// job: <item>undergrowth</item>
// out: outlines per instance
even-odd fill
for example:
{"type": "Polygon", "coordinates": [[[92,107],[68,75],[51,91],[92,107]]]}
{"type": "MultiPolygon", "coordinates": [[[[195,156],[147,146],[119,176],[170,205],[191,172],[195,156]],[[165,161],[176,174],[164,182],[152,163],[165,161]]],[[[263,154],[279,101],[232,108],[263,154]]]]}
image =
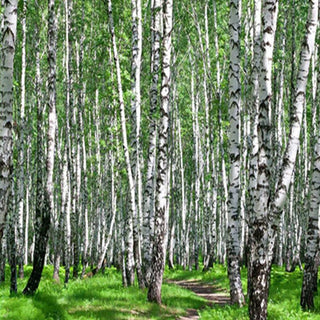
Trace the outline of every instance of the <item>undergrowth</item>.
{"type": "MultiPolygon", "coordinates": [[[[316,308],[312,311],[302,311],[300,304],[300,297],[302,282],[302,278],[303,272],[298,269],[291,273],[285,272],[283,268],[275,266],[272,268],[271,279],[270,292],[268,304],[268,320],[320,320],[320,296],[316,295],[314,300],[316,308]]],[[[193,271],[171,271],[169,276],[178,280],[187,279],[196,279],[206,283],[211,283],[214,287],[217,286],[225,292],[229,292],[229,284],[227,274],[227,267],[220,265],[215,265],[209,272],[204,273],[193,271]]],[[[200,319],[207,320],[248,320],[248,300],[243,308],[228,305],[222,306],[207,307],[203,310],[199,310],[200,319]]],[[[244,267],[241,272],[242,281],[244,293],[247,294],[247,271],[244,267]]]]}
{"type": "MultiPolygon", "coordinates": [[[[157,319],[176,319],[180,316],[186,314],[186,309],[191,308],[200,309],[205,305],[205,301],[191,292],[171,284],[163,284],[162,292],[163,306],[158,306],[157,304],[147,302],[147,290],[140,290],[137,285],[123,289],[121,275],[115,268],[106,269],[105,274],[99,274],[91,278],[72,280],[66,287],[63,283],[63,272],[61,276],[62,283],[58,284],[52,280],[53,267],[45,267],[40,286],[36,294],[30,297],[26,297],[21,293],[31,272],[31,267],[25,267],[25,279],[18,279],[18,294],[10,296],[9,291],[9,278],[5,283],[0,285],[0,319],[19,320],[70,320],[74,319],[85,320],[98,320],[102,319],[107,320],[138,319],[142,320],[157,319]]],[[[5,274],[9,275],[9,268],[5,274]]]]}
{"type": "MultiPolygon", "coordinates": [[[[25,297],[21,293],[31,272],[31,266],[25,267],[25,279],[18,279],[18,294],[10,296],[9,291],[9,278],[5,283],[0,285],[0,319],[19,320],[97,320],[103,319],[107,320],[138,319],[176,319],[185,314],[188,308],[198,309],[202,320],[240,320],[249,319],[247,305],[243,308],[228,305],[208,307],[204,299],[187,290],[166,281],[170,279],[179,280],[198,280],[209,284],[224,294],[228,294],[229,287],[226,266],[216,265],[208,272],[194,271],[187,271],[179,269],[170,270],[166,269],[164,277],[164,283],[162,289],[163,306],[147,302],[147,290],[140,290],[137,285],[129,288],[122,288],[121,274],[115,268],[107,269],[105,273],[81,280],[71,280],[67,287],[63,283],[63,269],[61,269],[61,284],[52,281],[52,267],[49,266],[45,268],[39,289],[33,297],[25,297]]],[[[302,273],[298,270],[292,273],[286,273],[282,268],[274,267],[272,273],[268,310],[269,320],[299,320],[303,319],[320,320],[320,296],[315,296],[315,310],[311,312],[303,312],[299,306],[302,277],[302,273]]],[[[242,270],[243,287],[246,294],[246,270],[242,270]]],[[[5,273],[9,276],[9,270],[5,273]]]]}

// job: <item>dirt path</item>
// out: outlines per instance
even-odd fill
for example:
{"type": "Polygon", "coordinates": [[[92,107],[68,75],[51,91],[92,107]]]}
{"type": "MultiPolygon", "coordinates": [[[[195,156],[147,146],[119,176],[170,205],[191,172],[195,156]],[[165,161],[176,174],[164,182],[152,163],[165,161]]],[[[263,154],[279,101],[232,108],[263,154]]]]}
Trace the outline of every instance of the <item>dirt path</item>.
{"type": "MultiPolygon", "coordinates": [[[[230,303],[230,299],[229,295],[219,288],[211,284],[203,283],[197,280],[183,280],[179,281],[173,280],[169,280],[166,282],[175,284],[192,291],[199,296],[207,300],[207,305],[212,306],[216,304],[222,306],[230,303]]],[[[196,309],[187,309],[187,315],[179,318],[181,320],[195,320],[200,318],[196,309]]]]}

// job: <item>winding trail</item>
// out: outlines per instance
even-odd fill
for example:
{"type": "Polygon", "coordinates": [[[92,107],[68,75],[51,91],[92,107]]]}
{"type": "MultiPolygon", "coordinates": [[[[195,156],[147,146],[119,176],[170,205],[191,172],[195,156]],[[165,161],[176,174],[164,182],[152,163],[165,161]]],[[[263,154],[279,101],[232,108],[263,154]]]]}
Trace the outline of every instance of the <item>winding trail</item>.
{"type": "MultiPolygon", "coordinates": [[[[207,300],[207,306],[211,307],[214,305],[218,305],[223,306],[230,303],[230,299],[229,295],[220,288],[214,285],[201,282],[198,280],[190,279],[192,280],[167,280],[168,283],[172,283],[192,291],[197,295],[207,300]]],[[[187,309],[187,315],[183,316],[178,319],[182,320],[194,320],[199,319],[198,311],[195,309],[187,309]]]]}

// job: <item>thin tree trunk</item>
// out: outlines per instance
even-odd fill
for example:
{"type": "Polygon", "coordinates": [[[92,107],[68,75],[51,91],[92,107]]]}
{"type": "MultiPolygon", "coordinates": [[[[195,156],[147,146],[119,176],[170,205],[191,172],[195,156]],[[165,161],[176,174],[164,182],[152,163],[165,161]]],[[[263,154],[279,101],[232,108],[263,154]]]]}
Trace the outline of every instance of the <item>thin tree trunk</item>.
{"type": "Polygon", "coordinates": [[[17,248],[16,244],[17,230],[17,215],[13,209],[14,203],[13,204],[15,193],[14,187],[12,183],[11,197],[8,200],[8,225],[7,234],[6,239],[7,237],[8,256],[8,260],[10,267],[10,294],[17,293],[17,248]]]}
{"type": "Polygon", "coordinates": [[[227,246],[228,272],[230,284],[230,291],[231,303],[237,304],[241,307],[244,303],[244,297],[242,287],[239,262],[240,258],[240,168],[240,158],[240,108],[241,98],[240,75],[240,18],[239,13],[240,7],[239,0],[231,0],[230,5],[230,23],[229,27],[231,35],[230,44],[230,62],[229,85],[229,94],[230,98],[229,105],[230,136],[229,140],[230,146],[229,154],[230,154],[229,192],[228,205],[228,242],[227,246]]]}
{"type": "Polygon", "coordinates": [[[306,25],[306,33],[300,55],[300,60],[294,99],[289,138],[282,162],[283,164],[280,173],[278,181],[274,200],[270,212],[270,221],[271,221],[268,232],[269,234],[269,261],[271,262],[274,244],[275,236],[278,226],[279,220],[281,216],[282,209],[286,201],[288,189],[293,172],[298,150],[300,143],[299,139],[300,135],[302,118],[306,100],[306,89],[311,59],[314,50],[316,33],[318,21],[318,1],[314,0],[310,0],[308,19],[306,25]]]}
{"type": "Polygon", "coordinates": [[[312,93],[313,99],[312,120],[311,145],[311,150],[314,150],[312,156],[312,165],[313,165],[310,190],[309,211],[308,223],[306,235],[306,241],[305,264],[303,276],[303,280],[301,293],[300,304],[303,309],[314,309],[314,293],[317,292],[318,280],[319,252],[319,215],[320,199],[319,195],[320,183],[320,134],[318,120],[319,122],[318,112],[319,108],[317,102],[320,98],[320,69],[315,73],[315,66],[317,61],[319,64],[318,55],[320,52],[317,46],[313,56],[312,73],[312,93]]]}
{"type": "Polygon", "coordinates": [[[68,0],[64,0],[65,14],[65,57],[64,55],[65,63],[65,68],[66,76],[65,83],[66,91],[65,114],[66,119],[65,124],[65,133],[66,139],[64,148],[61,187],[62,197],[62,213],[64,220],[64,231],[65,239],[64,244],[65,276],[64,282],[66,285],[69,281],[70,275],[71,255],[72,253],[71,230],[71,182],[70,171],[72,170],[70,162],[71,136],[70,123],[71,123],[70,118],[71,92],[70,69],[69,65],[71,61],[70,56],[70,48],[69,33],[70,29],[69,14],[69,7],[68,0]]]}
{"type": "Polygon", "coordinates": [[[147,162],[146,185],[144,193],[144,202],[143,241],[143,265],[145,281],[147,287],[150,281],[151,273],[152,248],[154,228],[154,215],[155,173],[156,152],[157,130],[155,115],[158,107],[159,96],[158,87],[159,78],[160,60],[161,23],[161,14],[162,10],[161,5],[161,0],[152,0],[151,39],[151,68],[152,80],[150,90],[150,113],[149,136],[148,158],[147,162]]]}
{"type": "MultiPolygon", "coordinates": [[[[48,19],[48,62],[49,66],[48,83],[48,93],[49,97],[48,102],[48,118],[47,147],[46,170],[46,182],[44,186],[44,194],[42,197],[43,191],[38,189],[37,192],[38,204],[36,210],[36,234],[33,270],[26,286],[22,293],[27,294],[33,294],[38,288],[40,281],[44,264],[48,239],[48,233],[50,225],[50,220],[54,209],[53,184],[54,159],[55,149],[56,117],[56,41],[57,25],[55,13],[55,0],[48,0],[48,10],[49,14],[48,19]]],[[[42,186],[41,177],[37,176],[39,180],[38,187],[42,186]]],[[[38,168],[38,174],[41,175],[41,168],[38,168]]]]}
{"type": "Polygon", "coordinates": [[[309,213],[309,218],[307,234],[307,250],[305,254],[305,264],[303,276],[303,280],[300,303],[303,309],[314,309],[314,284],[314,271],[315,261],[316,255],[318,251],[319,241],[319,228],[318,223],[319,217],[320,195],[319,197],[320,183],[320,134],[317,139],[316,145],[314,151],[314,166],[312,175],[311,188],[311,193],[309,213]]]}
{"type": "Polygon", "coordinates": [[[64,155],[62,152],[61,144],[62,136],[59,140],[61,141],[57,140],[57,157],[59,165],[60,172],[62,172],[61,177],[59,177],[59,181],[61,186],[60,188],[61,192],[61,205],[59,209],[59,214],[56,214],[54,221],[54,229],[53,234],[54,240],[53,238],[54,255],[53,267],[54,269],[53,274],[53,278],[58,284],[60,281],[59,273],[60,267],[61,255],[63,251],[62,249],[63,239],[62,234],[63,236],[63,231],[64,217],[63,212],[64,201],[62,200],[63,196],[63,191],[64,187],[63,183],[63,163],[64,163],[63,159],[64,155]]]}
{"type": "MultiPolygon", "coordinates": [[[[6,251],[4,247],[5,247],[4,241],[3,240],[0,244],[0,284],[4,283],[5,281],[5,271],[6,259],[6,255],[5,253],[6,251]]],[[[5,239],[4,237],[3,239],[5,239]]]]}
{"type": "Polygon", "coordinates": [[[178,113],[177,118],[177,126],[178,136],[179,154],[180,164],[181,186],[181,237],[180,241],[181,251],[181,263],[184,269],[186,266],[186,217],[187,205],[186,201],[185,182],[184,160],[183,159],[183,149],[182,145],[181,128],[180,117],[178,113]]]}
{"type": "Polygon", "coordinates": [[[19,148],[19,167],[18,196],[18,229],[17,227],[18,235],[17,254],[19,269],[19,277],[22,278],[24,277],[23,263],[24,253],[23,226],[24,216],[23,218],[24,210],[25,188],[25,168],[24,164],[25,158],[25,143],[24,145],[26,127],[25,118],[25,88],[26,66],[26,8],[27,4],[25,0],[23,2],[23,15],[21,25],[22,23],[22,43],[21,82],[21,94],[20,117],[20,124],[21,128],[20,131],[19,148]]]}
{"type": "Polygon", "coordinates": [[[141,236],[139,231],[140,229],[140,217],[142,213],[141,184],[141,148],[140,144],[141,132],[141,90],[140,86],[141,74],[142,39],[142,28],[141,5],[141,0],[132,0],[132,72],[131,76],[132,80],[132,93],[133,97],[131,103],[133,130],[132,149],[133,149],[131,162],[134,187],[134,191],[136,194],[136,200],[135,209],[133,212],[133,226],[134,248],[135,263],[139,287],[144,288],[145,287],[144,278],[141,267],[141,236]]]}
{"type": "Polygon", "coordinates": [[[96,273],[102,268],[105,257],[111,241],[116,217],[117,207],[117,196],[115,190],[115,158],[113,153],[111,150],[111,156],[110,154],[111,162],[111,209],[112,215],[108,233],[107,238],[102,248],[102,251],[97,264],[96,268],[94,269],[94,273],[96,273]]]}
{"type": "Polygon", "coordinates": [[[108,9],[110,29],[111,34],[112,38],[113,52],[114,58],[116,65],[116,69],[118,89],[120,109],[121,119],[121,124],[123,144],[124,153],[126,164],[127,172],[129,183],[129,211],[127,217],[127,221],[126,225],[127,229],[126,257],[127,279],[127,283],[130,287],[134,282],[134,270],[135,266],[134,261],[134,250],[133,227],[133,218],[136,214],[136,205],[134,184],[131,165],[130,160],[126,124],[125,107],[124,102],[121,78],[120,64],[117,47],[112,13],[112,5],[111,0],[108,0],[108,9]]]}

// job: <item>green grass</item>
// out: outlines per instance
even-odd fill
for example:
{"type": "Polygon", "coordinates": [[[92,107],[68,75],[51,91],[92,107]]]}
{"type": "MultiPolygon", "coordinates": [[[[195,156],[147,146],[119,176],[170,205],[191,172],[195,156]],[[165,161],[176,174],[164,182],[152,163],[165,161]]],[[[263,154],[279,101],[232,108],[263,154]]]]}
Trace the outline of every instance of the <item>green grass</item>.
{"type": "MultiPolygon", "coordinates": [[[[147,302],[147,290],[141,290],[136,286],[123,289],[121,281],[121,274],[114,269],[107,269],[105,274],[82,280],[71,281],[67,287],[62,284],[55,283],[52,279],[52,268],[46,266],[39,289],[33,297],[25,297],[21,293],[31,272],[31,267],[25,267],[26,278],[18,282],[19,294],[9,297],[9,281],[0,285],[0,319],[19,320],[70,320],[75,319],[88,320],[105,319],[109,320],[134,319],[175,319],[184,314],[188,308],[198,309],[202,319],[219,320],[236,320],[248,319],[248,314],[247,306],[241,309],[235,306],[217,306],[212,308],[206,307],[205,301],[191,292],[172,284],[164,283],[162,290],[163,306],[147,302]]],[[[315,310],[311,312],[303,312],[299,305],[302,275],[298,269],[293,273],[286,273],[282,268],[274,267],[272,271],[269,305],[268,311],[270,320],[284,320],[320,319],[320,298],[316,295],[315,302],[315,310]]],[[[187,280],[196,279],[203,282],[211,284],[222,292],[228,293],[229,287],[226,267],[217,264],[210,272],[203,273],[199,271],[170,270],[166,269],[164,279],[187,280]]],[[[246,270],[242,270],[243,285],[246,293],[246,270]]]]}
{"type": "MultiPolygon", "coordinates": [[[[292,273],[285,272],[283,268],[277,267],[273,267],[272,271],[271,280],[270,293],[268,305],[268,319],[271,320],[320,320],[320,295],[315,295],[315,310],[311,312],[305,312],[301,310],[300,304],[300,297],[302,281],[302,272],[298,269],[292,273]]],[[[209,272],[204,273],[193,271],[189,272],[183,271],[170,271],[167,277],[171,277],[178,280],[185,279],[197,279],[207,283],[211,283],[226,292],[230,290],[227,275],[227,270],[225,266],[217,265],[209,272]]],[[[234,306],[227,305],[222,307],[218,306],[211,308],[207,307],[203,310],[200,310],[201,319],[206,320],[217,320],[221,319],[226,320],[245,320],[249,319],[248,314],[248,306],[241,308],[234,306]]],[[[244,291],[246,295],[247,289],[247,279],[246,268],[241,271],[244,291]]]]}
{"type": "MultiPolygon", "coordinates": [[[[176,319],[180,316],[186,313],[186,309],[191,308],[200,309],[205,305],[205,301],[195,295],[191,292],[174,285],[164,283],[162,290],[163,305],[159,306],[156,304],[147,302],[147,290],[141,290],[136,286],[126,288],[122,288],[121,274],[114,269],[107,269],[104,275],[97,275],[93,278],[71,281],[67,287],[62,284],[55,283],[52,279],[52,267],[46,267],[43,276],[39,289],[35,295],[31,297],[25,297],[21,293],[31,272],[31,267],[27,267],[25,271],[26,279],[18,281],[19,294],[10,297],[9,292],[9,280],[7,279],[5,284],[0,285],[0,319],[21,320],[67,320],[75,319],[88,320],[105,319],[109,320],[136,319],[176,319]]],[[[9,269],[6,274],[9,275],[9,269]]],[[[63,279],[63,273],[60,278],[63,279]]]]}

